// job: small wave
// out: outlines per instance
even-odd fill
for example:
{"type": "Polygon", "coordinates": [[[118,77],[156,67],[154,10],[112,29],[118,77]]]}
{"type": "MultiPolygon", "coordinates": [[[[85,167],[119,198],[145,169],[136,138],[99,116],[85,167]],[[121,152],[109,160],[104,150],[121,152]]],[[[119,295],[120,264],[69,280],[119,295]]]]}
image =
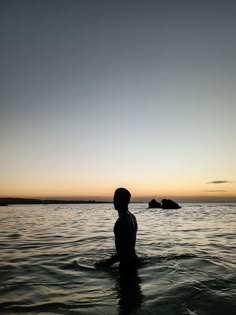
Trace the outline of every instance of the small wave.
{"type": "Polygon", "coordinates": [[[13,233],[11,234],[10,234],[6,237],[11,238],[19,238],[23,235],[19,233],[13,233]]]}
{"type": "Polygon", "coordinates": [[[171,254],[164,256],[162,256],[162,259],[167,260],[176,260],[183,259],[196,258],[197,256],[196,254],[188,253],[185,253],[181,254],[171,254]]]}
{"type": "MultiPolygon", "coordinates": [[[[0,303],[0,309],[4,310],[4,309],[9,312],[11,311],[24,313],[33,312],[37,312],[37,315],[40,311],[41,312],[51,311],[62,310],[60,311],[65,310],[72,309],[76,307],[75,305],[71,305],[63,303],[56,302],[52,303],[46,303],[27,305],[17,305],[14,303],[10,302],[0,303]]],[[[56,311],[55,314],[58,314],[56,311]]],[[[53,311],[52,314],[54,313],[53,311]]]]}
{"type": "Polygon", "coordinates": [[[93,265],[89,265],[77,262],[76,260],[75,260],[70,263],[64,264],[63,266],[59,267],[64,270],[84,270],[86,271],[95,270],[95,267],[93,265]]]}

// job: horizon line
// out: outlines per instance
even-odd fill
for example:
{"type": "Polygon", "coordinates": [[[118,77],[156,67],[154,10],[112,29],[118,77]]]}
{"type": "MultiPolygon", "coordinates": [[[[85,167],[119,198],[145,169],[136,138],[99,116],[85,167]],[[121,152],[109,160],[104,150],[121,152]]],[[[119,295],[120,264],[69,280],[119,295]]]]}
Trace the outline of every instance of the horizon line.
{"type": "MultiPolygon", "coordinates": [[[[184,203],[194,203],[198,202],[202,203],[215,202],[236,202],[236,196],[213,196],[215,197],[209,196],[182,196],[180,197],[170,197],[166,198],[166,197],[161,198],[149,197],[135,197],[131,199],[130,203],[149,203],[153,199],[160,201],[163,199],[170,199],[177,202],[184,203]]],[[[112,198],[90,197],[83,198],[77,197],[79,198],[71,197],[11,197],[0,197],[0,201],[17,199],[22,200],[30,200],[35,201],[48,202],[69,203],[113,203],[112,198]]]]}

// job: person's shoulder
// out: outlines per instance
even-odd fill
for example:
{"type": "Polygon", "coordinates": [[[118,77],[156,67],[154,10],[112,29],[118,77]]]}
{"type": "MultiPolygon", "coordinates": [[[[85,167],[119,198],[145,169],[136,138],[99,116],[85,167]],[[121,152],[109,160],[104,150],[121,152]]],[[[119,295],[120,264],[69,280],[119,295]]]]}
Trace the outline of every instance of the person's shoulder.
{"type": "Polygon", "coordinates": [[[135,218],[135,215],[133,213],[129,212],[130,215],[135,218]]]}
{"type": "Polygon", "coordinates": [[[130,216],[136,221],[136,218],[134,214],[130,212],[129,211],[130,216]]]}
{"type": "Polygon", "coordinates": [[[122,225],[129,222],[131,217],[130,213],[128,212],[124,213],[122,213],[119,217],[116,222],[118,224],[122,224],[122,225]]]}

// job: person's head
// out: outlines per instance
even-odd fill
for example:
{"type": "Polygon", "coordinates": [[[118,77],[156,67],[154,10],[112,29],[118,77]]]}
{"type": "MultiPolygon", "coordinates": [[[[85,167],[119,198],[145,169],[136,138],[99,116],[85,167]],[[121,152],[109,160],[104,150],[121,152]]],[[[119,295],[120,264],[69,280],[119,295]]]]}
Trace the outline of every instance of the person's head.
{"type": "Polygon", "coordinates": [[[115,192],[113,201],[115,209],[120,211],[124,211],[128,209],[128,205],[130,201],[131,195],[129,191],[127,189],[123,188],[117,188],[115,192]]]}

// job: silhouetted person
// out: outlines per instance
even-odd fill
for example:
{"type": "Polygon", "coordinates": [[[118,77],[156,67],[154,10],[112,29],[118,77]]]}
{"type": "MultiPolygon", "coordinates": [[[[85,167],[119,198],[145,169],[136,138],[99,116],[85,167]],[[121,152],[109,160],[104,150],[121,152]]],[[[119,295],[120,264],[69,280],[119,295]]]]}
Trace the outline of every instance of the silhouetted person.
{"type": "Polygon", "coordinates": [[[117,220],[114,226],[115,242],[116,250],[116,254],[109,259],[101,262],[96,265],[100,266],[107,266],[112,264],[116,262],[120,262],[120,267],[122,268],[133,267],[138,265],[139,261],[135,251],[136,236],[137,230],[137,222],[135,217],[128,209],[128,205],[130,201],[131,195],[127,189],[123,188],[118,188],[115,192],[113,201],[115,209],[118,211],[119,218],[117,220]]]}

